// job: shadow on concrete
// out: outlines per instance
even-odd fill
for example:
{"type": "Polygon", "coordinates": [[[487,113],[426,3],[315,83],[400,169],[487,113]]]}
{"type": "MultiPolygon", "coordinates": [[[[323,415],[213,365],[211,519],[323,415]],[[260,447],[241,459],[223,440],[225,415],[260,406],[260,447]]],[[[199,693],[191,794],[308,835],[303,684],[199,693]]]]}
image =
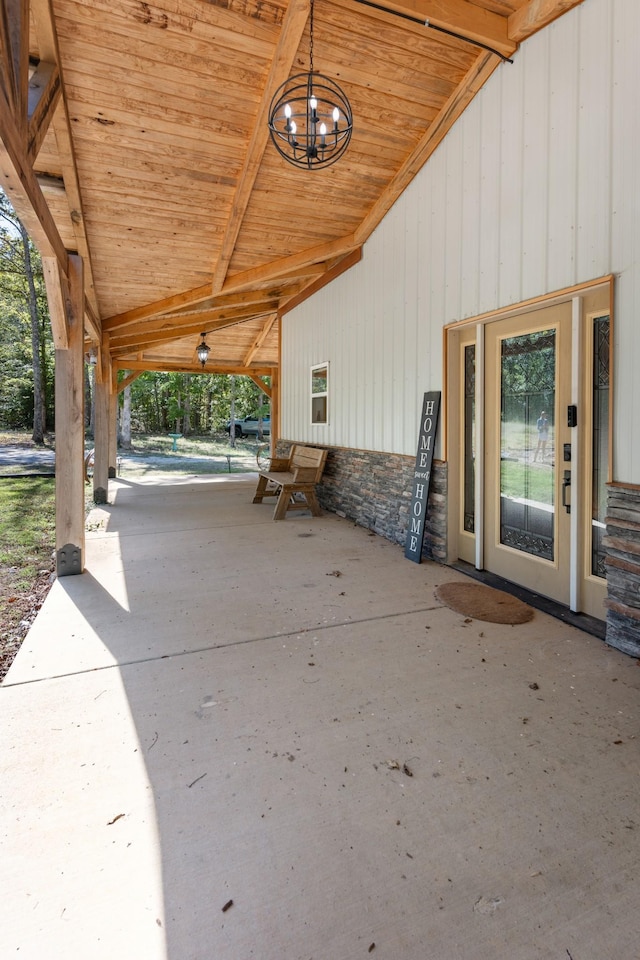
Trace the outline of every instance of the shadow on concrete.
{"type": "Polygon", "coordinates": [[[143,957],[147,960],[349,958],[369,955],[416,960],[603,956],[632,957],[640,930],[633,886],[640,858],[635,796],[638,756],[635,715],[640,682],[634,662],[544,613],[518,628],[461,618],[434,600],[436,584],[463,576],[436,565],[406,563],[399,548],[331,515],[272,523],[270,505],[252,505],[254,478],[233,482],[221,478],[115,483],[115,504],[94,510],[85,576],[58,581],[1,691],[20,742],[32,745],[15,783],[25,797],[22,830],[49,851],[30,887],[40,906],[11,912],[0,938],[13,928],[22,955],[78,957],[143,957]],[[40,777],[57,798],[46,808],[25,796],[39,762],[40,777]]]}

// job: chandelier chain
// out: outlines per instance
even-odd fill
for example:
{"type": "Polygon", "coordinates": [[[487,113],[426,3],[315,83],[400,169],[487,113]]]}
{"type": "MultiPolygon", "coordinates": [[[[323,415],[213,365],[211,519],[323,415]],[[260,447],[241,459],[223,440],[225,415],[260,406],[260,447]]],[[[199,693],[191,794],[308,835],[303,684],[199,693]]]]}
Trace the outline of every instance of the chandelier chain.
{"type": "Polygon", "coordinates": [[[313,59],[314,37],[314,0],[310,0],[310,73],[313,74],[313,59]]]}

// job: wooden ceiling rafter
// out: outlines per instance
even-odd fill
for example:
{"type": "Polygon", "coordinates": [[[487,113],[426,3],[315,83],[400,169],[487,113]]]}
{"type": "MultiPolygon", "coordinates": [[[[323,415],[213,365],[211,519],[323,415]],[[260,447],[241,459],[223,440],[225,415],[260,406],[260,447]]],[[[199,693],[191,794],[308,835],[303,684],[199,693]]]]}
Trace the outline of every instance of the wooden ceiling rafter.
{"type": "MultiPolygon", "coordinates": [[[[145,350],[154,345],[175,343],[190,338],[198,339],[203,331],[200,328],[201,324],[194,324],[179,331],[174,330],[150,332],[146,334],[122,339],[111,344],[111,351],[114,356],[127,355],[134,351],[145,350]]],[[[210,325],[207,336],[211,336],[218,331],[232,327],[244,322],[244,319],[231,319],[218,321],[210,325]]]]}
{"type": "Polygon", "coordinates": [[[265,319],[263,328],[253,341],[244,357],[244,363],[246,367],[252,362],[256,354],[269,335],[278,318],[277,313],[273,313],[265,319]]]}
{"type": "Polygon", "coordinates": [[[112,337],[110,341],[110,348],[113,354],[120,354],[138,349],[147,349],[151,344],[169,343],[191,337],[199,337],[203,332],[208,336],[220,330],[241,324],[248,320],[254,320],[262,318],[260,314],[249,317],[241,314],[237,316],[230,315],[216,320],[212,320],[205,324],[199,322],[163,330],[155,328],[146,332],[118,338],[112,337]]]}
{"type": "Polygon", "coordinates": [[[233,201],[222,245],[214,270],[211,292],[218,293],[223,287],[236,242],[254,186],[269,138],[269,132],[267,123],[269,106],[275,91],[289,76],[308,17],[310,5],[309,0],[291,0],[286,11],[279,41],[274,54],[268,78],[262,93],[245,159],[233,201]]]}
{"type": "Polygon", "coordinates": [[[152,359],[118,360],[114,362],[117,369],[145,372],[150,371],[190,373],[217,373],[230,375],[257,376],[271,376],[277,364],[268,365],[264,364],[250,368],[238,364],[219,361],[208,361],[204,372],[200,362],[190,363],[150,358],[152,359]]]}

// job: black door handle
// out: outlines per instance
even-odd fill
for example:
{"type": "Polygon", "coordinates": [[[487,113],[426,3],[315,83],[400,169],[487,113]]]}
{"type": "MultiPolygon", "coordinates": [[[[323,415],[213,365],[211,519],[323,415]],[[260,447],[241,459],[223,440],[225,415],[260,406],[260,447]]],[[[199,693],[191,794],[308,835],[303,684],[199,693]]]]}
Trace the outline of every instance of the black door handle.
{"type": "Polygon", "coordinates": [[[562,504],[568,514],[572,513],[571,512],[571,504],[567,500],[567,490],[571,485],[571,471],[565,469],[562,485],[562,504]]]}

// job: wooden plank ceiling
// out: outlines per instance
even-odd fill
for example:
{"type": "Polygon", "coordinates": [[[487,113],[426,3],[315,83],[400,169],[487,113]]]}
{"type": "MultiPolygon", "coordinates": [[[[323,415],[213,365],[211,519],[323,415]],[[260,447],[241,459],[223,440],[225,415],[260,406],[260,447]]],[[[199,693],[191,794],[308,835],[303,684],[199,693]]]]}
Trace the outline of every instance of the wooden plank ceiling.
{"type": "Polygon", "coordinates": [[[338,81],[351,100],[355,129],[348,151],[335,166],[311,171],[296,169],[280,157],[268,138],[267,112],[274,90],[285,78],[309,67],[309,0],[3,0],[2,43],[6,54],[20,60],[11,30],[19,9],[27,23],[31,97],[28,124],[16,125],[25,156],[13,142],[12,122],[20,108],[19,70],[3,69],[2,129],[5,181],[21,215],[28,200],[35,214],[27,218],[49,266],[60,259],[60,249],[79,252],[85,260],[86,336],[109,352],[117,368],[201,370],[194,352],[203,330],[211,350],[206,369],[266,375],[278,362],[279,316],[359,260],[362,245],[492,72],[530,35],[583,0],[379,0],[378,8],[353,0],[315,0],[314,68],[338,81]]]}

